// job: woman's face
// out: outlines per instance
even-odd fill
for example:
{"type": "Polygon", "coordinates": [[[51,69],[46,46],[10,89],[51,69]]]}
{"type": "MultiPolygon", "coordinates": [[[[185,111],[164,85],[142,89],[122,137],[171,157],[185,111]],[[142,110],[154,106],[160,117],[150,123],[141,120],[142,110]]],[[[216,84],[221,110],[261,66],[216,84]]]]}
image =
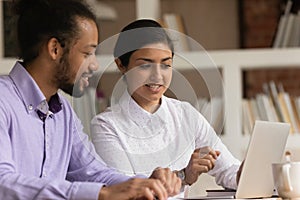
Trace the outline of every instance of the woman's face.
{"type": "Polygon", "coordinates": [[[165,44],[161,43],[154,44],[148,45],[136,51],[131,55],[128,66],[125,70],[126,79],[128,86],[128,91],[138,104],[144,108],[151,106],[154,106],[160,103],[160,100],[162,96],[166,91],[170,84],[172,76],[172,52],[169,47],[165,44]]]}

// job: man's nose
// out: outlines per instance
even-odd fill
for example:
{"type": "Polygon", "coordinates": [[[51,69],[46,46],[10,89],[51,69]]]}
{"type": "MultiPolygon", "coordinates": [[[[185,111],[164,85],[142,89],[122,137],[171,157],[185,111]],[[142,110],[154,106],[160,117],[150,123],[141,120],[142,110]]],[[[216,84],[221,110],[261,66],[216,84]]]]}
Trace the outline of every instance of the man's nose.
{"type": "Polygon", "coordinates": [[[97,71],[99,69],[99,65],[100,66],[98,61],[95,55],[90,58],[91,60],[89,62],[89,70],[93,71],[97,71]]]}

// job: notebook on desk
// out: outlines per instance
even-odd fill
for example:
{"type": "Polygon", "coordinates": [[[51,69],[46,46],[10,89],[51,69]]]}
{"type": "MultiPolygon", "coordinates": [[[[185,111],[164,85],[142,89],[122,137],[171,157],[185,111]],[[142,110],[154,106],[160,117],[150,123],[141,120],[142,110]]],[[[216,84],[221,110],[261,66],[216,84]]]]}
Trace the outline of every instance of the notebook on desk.
{"type": "Polygon", "coordinates": [[[287,123],[274,122],[262,121],[256,121],[254,126],[244,162],[243,169],[240,178],[238,187],[235,194],[228,195],[224,196],[220,195],[200,197],[186,198],[184,199],[226,199],[235,198],[239,199],[246,198],[254,198],[271,197],[274,193],[274,186],[272,174],[272,163],[277,163],[282,161],[282,160],[290,129],[290,125],[287,123]]]}

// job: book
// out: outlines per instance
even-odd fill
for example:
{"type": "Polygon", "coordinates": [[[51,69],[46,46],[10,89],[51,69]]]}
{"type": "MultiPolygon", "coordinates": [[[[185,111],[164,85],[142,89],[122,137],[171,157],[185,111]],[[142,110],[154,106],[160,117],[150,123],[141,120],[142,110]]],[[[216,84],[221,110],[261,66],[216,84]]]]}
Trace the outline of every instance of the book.
{"type": "Polygon", "coordinates": [[[282,47],[283,41],[285,36],[287,23],[292,6],[292,1],[290,0],[288,0],[286,5],[285,10],[283,14],[280,18],[279,21],[275,37],[273,44],[273,47],[276,48],[282,47]]]}
{"type": "Polygon", "coordinates": [[[173,41],[174,45],[175,51],[189,51],[190,49],[188,39],[185,28],[182,16],[178,14],[172,13],[167,13],[163,15],[163,24],[164,24],[166,28],[171,29],[171,31],[169,31],[169,35],[173,41]]]}
{"type": "Polygon", "coordinates": [[[300,110],[297,108],[296,103],[296,99],[295,97],[291,97],[291,103],[294,114],[298,129],[297,131],[299,131],[296,133],[300,133],[299,130],[300,132],[300,116],[299,118],[300,110]]]}
{"type": "Polygon", "coordinates": [[[282,122],[290,123],[291,127],[291,133],[295,132],[294,131],[294,127],[291,121],[291,120],[288,110],[286,103],[285,97],[284,96],[285,92],[279,92],[278,97],[280,108],[284,121],[282,122]]]}
{"type": "Polygon", "coordinates": [[[283,97],[285,102],[288,114],[289,115],[292,127],[292,133],[298,133],[300,132],[299,129],[298,125],[294,111],[292,104],[291,99],[289,94],[285,92],[284,94],[283,92],[283,97]]]}
{"type": "Polygon", "coordinates": [[[261,94],[257,94],[256,97],[257,105],[259,113],[260,119],[264,121],[268,121],[268,117],[267,112],[264,101],[264,95],[266,94],[259,93],[261,94]]]}
{"type": "Polygon", "coordinates": [[[293,99],[295,106],[295,107],[297,111],[298,117],[300,120],[300,97],[294,97],[293,99]]]}
{"type": "Polygon", "coordinates": [[[270,95],[274,105],[277,116],[279,121],[283,122],[284,120],[281,112],[279,103],[278,98],[278,93],[276,85],[274,81],[270,81],[269,83],[270,91],[270,95]]]}
{"type": "Polygon", "coordinates": [[[287,45],[289,47],[298,47],[300,43],[300,11],[297,11],[299,12],[295,15],[294,16],[293,24],[289,39],[287,45]]]}
{"type": "Polygon", "coordinates": [[[282,39],[282,43],[281,47],[287,47],[289,46],[289,42],[291,38],[293,30],[295,23],[295,18],[296,20],[295,14],[290,13],[287,17],[286,25],[284,34],[282,39]]]}
{"type": "Polygon", "coordinates": [[[224,110],[223,99],[218,97],[213,97],[209,100],[211,101],[204,100],[204,105],[201,107],[200,112],[207,120],[218,134],[221,134],[222,132],[223,127],[224,123],[224,110]]]}
{"type": "Polygon", "coordinates": [[[266,112],[268,121],[278,122],[278,118],[273,103],[268,95],[262,94],[262,98],[261,96],[266,112]]]}
{"type": "Polygon", "coordinates": [[[250,98],[250,107],[252,112],[253,118],[253,123],[252,127],[254,124],[255,120],[261,120],[261,118],[260,118],[258,109],[256,100],[254,99],[256,98],[252,98],[251,100],[250,98]]]}
{"type": "Polygon", "coordinates": [[[242,118],[243,124],[242,128],[243,134],[247,135],[250,134],[251,128],[251,119],[250,112],[248,104],[248,100],[246,99],[242,99],[242,118]]]}

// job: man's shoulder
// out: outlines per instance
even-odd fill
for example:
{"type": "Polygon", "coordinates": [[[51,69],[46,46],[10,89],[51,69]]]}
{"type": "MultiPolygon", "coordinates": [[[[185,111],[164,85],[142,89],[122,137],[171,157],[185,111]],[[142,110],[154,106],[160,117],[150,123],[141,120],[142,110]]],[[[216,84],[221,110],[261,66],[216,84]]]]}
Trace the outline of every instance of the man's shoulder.
{"type": "Polygon", "coordinates": [[[3,85],[12,85],[12,81],[9,77],[8,75],[0,75],[0,84],[3,85]]]}
{"type": "Polygon", "coordinates": [[[13,81],[10,79],[8,75],[0,75],[0,88],[1,88],[0,93],[0,95],[1,93],[0,98],[6,97],[7,99],[7,95],[12,94],[13,94],[15,90],[14,87],[13,81]]]}

